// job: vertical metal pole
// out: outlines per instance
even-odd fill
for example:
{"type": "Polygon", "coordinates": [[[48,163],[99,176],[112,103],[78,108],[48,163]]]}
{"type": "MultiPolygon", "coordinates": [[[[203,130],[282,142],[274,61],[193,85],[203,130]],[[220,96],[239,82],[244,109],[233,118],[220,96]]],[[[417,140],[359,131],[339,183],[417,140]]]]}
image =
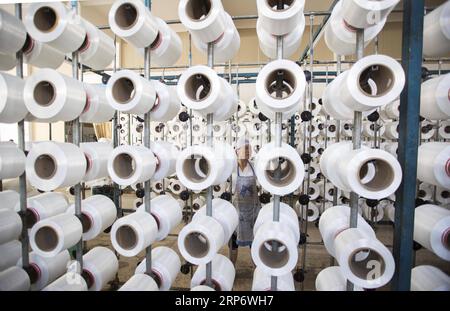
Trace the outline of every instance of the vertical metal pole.
{"type": "MultiPolygon", "coordinates": [[[[118,136],[119,118],[118,113],[116,110],[113,117],[111,126],[113,145],[114,148],[117,148],[119,144],[119,134],[118,136]]],[[[119,218],[123,216],[123,213],[121,208],[120,187],[117,183],[113,182],[113,200],[117,210],[117,214],[119,218]]],[[[113,65],[113,72],[115,73],[117,70],[117,37],[118,36],[114,35],[114,43],[115,55],[113,65]]]]}
{"type": "MultiPolygon", "coordinates": [[[[282,113],[276,111],[275,118],[275,147],[282,147],[282,113]]],[[[280,195],[274,195],[273,202],[273,221],[278,222],[280,215],[280,195]]],[[[283,59],[283,37],[278,35],[277,40],[277,59],[283,59]]],[[[277,276],[271,276],[271,291],[277,291],[277,276]]],[[[272,246],[274,254],[278,249],[278,243],[273,241],[272,246]]],[[[282,93],[277,90],[276,95],[278,97],[282,97],[282,93]]],[[[279,171],[280,167],[280,163],[277,163],[276,171],[279,171]]],[[[278,177],[278,172],[276,172],[276,177],[278,177]]]]}
{"type": "MultiPolygon", "coordinates": [[[[352,134],[353,149],[356,150],[361,148],[361,139],[362,117],[362,112],[358,111],[354,111],[354,116],[352,134]]],[[[354,228],[357,227],[357,222],[359,197],[357,193],[351,191],[350,196],[350,205],[351,209],[350,216],[350,228],[354,228]]],[[[357,60],[363,59],[364,47],[364,29],[358,29],[356,33],[356,56],[357,60]]],[[[347,281],[347,291],[353,291],[354,285],[349,281],[347,281]]]]}
{"type": "MultiPolygon", "coordinates": [[[[341,120],[336,120],[336,143],[339,143],[341,138],[341,120]]],[[[336,63],[336,77],[341,74],[341,55],[336,55],[337,62],[336,63]]],[[[338,189],[335,185],[334,187],[333,198],[333,206],[335,206],[337,205],[338,195],[338,189]]]]}
{"type": "MultiPolygon", "coordinates": [[[[209,147],[213,147],[213,114],[211,113],[207,115],[207,144],[209,147]]],[[[206,215],[211,217],[213,214],[212,206],[213,190],[213,186],[209,186],[207,190],[206,215]]],[[[214,68],[214,43],[208,43],[207,58],[208,65],[210,68],[214,68]]],[[[212,286],[212,262],[208,262],[206,265],[206,285],[212,286]]]]}
{"type": "Polygon", "coordinates": [[[414,221],[415,195],[417,172],[417,163],[419,128],[418,129],[420,108],[421,77],[423,32],[424,0],[403,1],[403,28],[402,63],[406,78],[406,83],[400,99],[399,138],[398,157],[403,173],[403,180],[396,193],[395,212],[395,220],[393,252],[396,268],[392,282],[392,289],[399,291],[410,291],[411,270],[413,263],[413,241],[414,221]]]}
{"type": "MultiPolygon", "coordinates": [[[[313,32],[314,28],[314,16],[312,13],[310,16],[310,61],[309,65],[310,67],[311,79],[309,85],[309,95],[308,93],[309,101],[309,106],[305,109],[312,111],[313,90],[314,70],[314,36],[313,32]]],[[[310,186],[311,179],[310,172],[311,162],[307,163],[306,182],[306,189],[304,191],[305,195],[308,191],[310,186]]],[[[311,149],[311,144],[312,138],[311,134],[312,130],[312,117],[309,123],[309,127],[306,152],[309,153],[311,149]]],[[[307,237],[308,227],[308,223],[307,218],[309,207],[309,201],[306,205],[306,218],[303,217],[303,207],[301,218],[304,224],[304,233],[307,237]]],[[[306,270],[306,263],[307,243],[305,242],[302,249],[302,269],[304,273],[306,270]]],[[[304,282],[302,282],[302,290],[304,290],[304,282]]]]}
{"type": "MultiPolygon", "coordinates": [[[[26,216],[27,208],[27,197],[26,176],[25,171],[19,178],[20,200],[20,214],[22,221],[21,241],[22,249],[22,265],[24,269],[29,269],[29,240],[27,222],[26,216]]],[[[18,145],[20,150],[25,151],[25,124],[24,120],[18,121],[18,145]]],[[[21,50],[17,54],[17,58],[18,60],[16,68],[16,74],[19,78],[23,79],[23,54],[21,50]]],[[[15,14],[18,19],[22,19],[22,4],[18,3],[15,6],[15,14]]]]}
{"type": "MultiPolygon", "coordinates": [[[[144,114],[144,132],[143,143],[146,148],[150,149],[151,141],[151,115],[150,111],[144,114]]],[[[151,48],[147,46],[144,50],[144,75],[147,80],[151,80],[151,48]]],[[[145,211],[150,214],[151,212],[151,181],[147,179],[144,183],[144,201],[145,211]]],[[[152,257],[151,255],[152,251],[152,247],[150,244],[146,249],[146,274],[152,276],[152,257]]],[[[146,0],[145,4],[148,8],[149,11],[151,11],[151,0],[146,0]]]]}
{"type": "MultiPolygon", "coordinates": [[[[82,215],[81,210],[81,205],[82,201],[81,194],[81,183],[77,183],[74,187],[75,211],[75,215],[81,220],[82,215]]],[[[77,146],[79,146],[82,139],[81,134],[80,123],[79,118],[72,121],[72,143],[77,146]]],[[[81,238],[76,245],[76,259],[79,265],[80,273],[83,271],[83,241],[81,238]]],[[[79,71],[78,67],[79,63],[78,51],[72,52],[72,78],[78,80],[79,78],[79,71]]],[[[78,15],[78,1],[72,1],[71,3],[74,14],[78,15]]]]}

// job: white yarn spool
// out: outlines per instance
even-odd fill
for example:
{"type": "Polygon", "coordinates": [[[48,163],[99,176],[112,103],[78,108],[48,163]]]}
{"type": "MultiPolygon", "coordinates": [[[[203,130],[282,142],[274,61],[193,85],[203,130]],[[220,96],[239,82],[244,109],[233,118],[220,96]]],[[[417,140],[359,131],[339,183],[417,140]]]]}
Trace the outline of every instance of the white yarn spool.
{"type": "Polygon", "coordinates": [[[444,121],[440,123],[440,126],[438,130],[439,136],[441,139],[450,140],[450,121],[444,121]]]}
{"type": "Polygon", "coordinates": [[[315,204],[311,202],[308,204],[308,208],[307,209],[305,205],[302,206],[302,217],[303,219],[308,221],[309,222],[315,222],[320,216],[320,212],[319,207],[315,204]]]}
{"type": "Polygon", "coordinates": [[[444,189],[439,187],[437,187],[436,192],[436,200],[440,203],[444,205],[445,205],[450,203],[450,192],[448,189],[444,189]]]}
{"type": "Polygon", "coordinates": [[[124,186],[128,186],[135,183],[140,183],[150,179],[154,174],[157,164],[156,158],[151,150],[142,146],[131,146],[123,145],[114,149],[108,160],[108,173],[112,180],[118,184],[124,186]]]}
{"type": "Polygon", "coordinates": [[[372,138],[375,137],[375,131],[376,127],[378,128],[377,132],[377,136],[379,137],[383,137],[385,132],[385,128],[383,124],[376,124],[373,122],[371,122],[367,121],[363,123],[363,135],[368,138],[372,138]]]}
{"type": "Polygon", "coordinates": [[[401,0],[383,0],[379,1],[363,0],[342,0],[342,12],[344,17],[348,24],[356,28],[367,28],[372,26],[386,19],[391,12],[400,1],[401,0]]]}
{"type": "MultiPolygon", "coordinates": [[[[344,13],[342,9],[342,2],[338,2],[333,9],[330,19],[325,28],[325,42],[330,50],[339,55],[351,55],[355,53],[356,49],[356,29],[351,27],[344,21],[344,13]]],[[[364,46],[367,47],[372,40],[380,33],[386,23],[386,19],[384,19],[372,26],[364,29],[364,46]]]]}
{"type": "Polygon", "coordinates": [[[80,122],[85,123],[96,123],[107,122],[111,120],[114,115],[115,111],[109,104],[106,98],[105,88],[106,87],[92,84],[83,83],[84,88],[87,96],[86,106],[80,116],[80,122]]]}
{"type": "Polygon", "coordinates": [[[134,46],[138,48],[144,48],[149,46],[157,39],[158,33],[158,25],[156,20],[142,1],[134,0],[118,0],[112,5],[108,15],[108,19],[111,29],[115,34],[134,46]]]}
{"type": "Polygon", "coordinates": [[[212,185],[216,185],[224,183],[231,174],[236,165],[236,154],[232,147],[226,143],[216,142],[212,148],[202,145],[191,146],[182,151],[177,159],[176,168],[177,175],[181,183],[188,188],[194,190],[202,190],[212,185]]]}
{"type": "Polygon", "coordinates": [[[24,26],[21,20],[9,13],[4,9],[0,9],[0,53],[9,54],[14,54],[23,48],[22,47],[25,43],[27,34],[24,26]]]}
{"type": "MultiPolygon", "coordinates": [[[[175,118],[180,110],[181,104],[176,91],[175,87],[172,87],[158,81],[152,80],[153,85],[156,93],[156,100],[151,111],[152,120],[160,122],[166,122],[171,120],[175,118]]],[[[145,116],[141,116],[142,118],[145,116]]]]}
{"type": "Polygon", "coordinates": [[[352,124],[353,123],[350,122],[342,124],[341,129],[341,134],[346,137],[352,137],[352,124]]]}
{"type": "Polygon", "coordinates": [[[224,231],[220,223],[212,217],[208,216],[205,216],[196,218],[196,221],[192,221],[181,230],[178,237],[178,247],[181,254],[188,262],[196,265],[205,264],[211,261],[215,256],[219,250],[224,244],[224,231]]]}
{"type": "Polygon", "coordinates": [[[417,193],[417,197],[423,200],[428,201],[432,200],[433,194],[433,186],[425,183],[421,183],[419,186],[419,189],[417,193]]]}
{"type": "Polygon", "coordinates": [[[6,142],[0,142],[0,180],[5,179],[15,178],[19,176],[24,172],[25,168],[25,163],[26,159],[24,154],[22,150],[17,147],[13,142],[13,144],[6,142]]]}
{"type": "Polygon", "coordinates": [[[414,267],[411,271],[411,291],[450,291],[450,277],[445,273],[441,270],[433,266],[427,265],[421,265],[414,267]]]}
{"type": "MultiPolygon", "coordinates": [[[[227,62],[233,59],[237,54],[239,50],[240,46],[240,37],[235,25],[231,17],[228,13],[224,11],[223,13],[225,22],[225,28],[223,33],[218,39],[214,41],[214,56],[215,62],[222,63],[227,62]]],[[[208,43],[203,41],[195,35],[192,35],[193,42],[197,49],[201,51],[203,54],[207,54],[208,43]]]]}
{"type": "Polygon", "coordinates": [[[219,39],[226,30],[227,26],[227,22],[224,9],[220,0],[210,0],[206,2],[186,0],[180,0],[178,7],[178,15],[182,24],[187,28],[189,32],[199,40],[205,43],[213,42],[219,39]]]}
{"type": "Polygon", "coordinates": [[[397,157],[398,153],[398,142],[394,142],[390,143],[382,143],[380,148],[388,152],[394,156],[395,157],[397,157]]]}
{"type": "Polygon", "coordinates": [[[311,200],[315,200],[319,197],[320,193],[320,191],[319,184],[317,183],[312,182],[309,186],[308,193],[307,193],[310,199],[311,200]]]}
{"type": "Polygon", "coordinates": [[[380,242],[376,238],[368,236],[365,232],[358,228],[349,228],[338,235],[335,240],[336,259],[340,266],[343,276],[357,286],[364,288],[378,288],[389,282],[393,275],[395,270],[395,263],[392,255],[388,249],[380,242]],[[367,257],[363,260],[358,261],[354,258],[362,251],[367,252],[367,257]]]}
{"type": "MultiPolygon", "coordinates": [[[[66,212],[68,206],[68,202],[66,197],[63,193],[55,192],[48,192],[31,197],[27,199],[27,209],[32,213],[27,218],[27,224],[29,229],[36,223],[40,221],[57,215],[66,212]]],[[[17,202],[14,209],[17,213],[20,211],[20,202],[17,202]]]]}
{"type": "Polygon", "coordinates": [[[159,289],[157,284],[154,280],[153,278],[148,275],[144,274],[135,274],[117,291],[134,291],[132,292],[139,291],[158,291],[159,289]]]}
{"type": "MultiPolygon", "coordinates": [[[[212,261],[212,278],[213,288],[217,291],[231,291],[233,287],[236,272],[233,263],[226,257],[220,254],[217,254],[212,261]]],[[[194,288],[200,285],[204,285],[206,282],[206,264],[201,264],[193,275],[190,286],[194,288]]]]}
{"type": "MultiPolygon", "coordinates": [[[[307,135],[311,135],[311,138],[315,138],[318,136],[319,136],[320,131],[318,125],[319,125],[317,121],[313,120],[311,123],[307,123],[306,125],[306,129],[307,135]]],[[[300,134],[304,136],[305,128],[304,124],[301,124],[300,127],[300,134]]],[[[299,135],[299,139],[302,139],[304,138],[300,138],[300,136],[299,135]]]]}
{"type": "Polygon", "coordinates": [[[81,239],[83,230],[80,220],[76,216],[64,213],[40,221],[32,227],[30,235],[30,241],[31,247],[35,253],[43,257],[53,257],[63,251],[75,245],[81,239]]]}
{"type": "Polygon", "coordinates": [[[438,256],[446,261],[450,261],[450,250],[449,246],[450,242],[450,210],[431,204],[426,204],[420,206],[415,209],[414,236],[414,240],[416,241],[426,248],[433,252],[438,256]]]}
{"type": "Polygon", "coordinates": [[[75,291],[86,291],[88,290],[86,282],[83,277],[79,274],[74,272],[68,272],[46,287],[41,291],[56,291],[60,292],[75,291]]]}
{"type": "MultiPolygon", "coordinates": [[[[29,253],[29,260],[31,268],[37,273],[37,280],[31,284],[31,291],[38,291],[42,289],[54,281],[62,275],[67,271],[68,264],[70,260],[70,256],[69,251],[65,250],[53,257],[49,258],[40,256],[34,252],[29,253]]],[[[17,261],[17,266],[22,266],[22,260],[17,261]]]]}
{"type": "Polygon", "coordinates": [[[90,281],[88,284],[88,291],[101,291],[108,283],[114,279],[117,272],[119,268],[119,263],[117,258],[113,251],[105,247],[97,246],[86,253],[83,257],[83,271],[88,277],[90,281]]]}
{"type": "MultiPolygon", "coordinates": [[[[290,206],[286,204],[281,202],[280,205],[280,221],[282,224],[290,229],[298,244],[300,237],[300,233],[298,217],[294,209],[290,207],[290,206]]],[[[258,214],[258,216],[253,227],[253,233],[256,235],[260,227],[264,224],[272,221],[273,217],[273,208],[274,210],[273,202],[270,202],[262,207],[258,214]]]]}
{"type": "Polygon", "coordinates": [[[325,190],[324,187],[324,183],[322,179],[321,181],[317,183],[318,189],[317,189],[320,194],[320,196],[324,199],[328,201],[333,201],[334,193],[335,189],[333,184],[329,182],[326,183],[325,190]]]}
{"type": "Polygon", "coordinates": [[[180,193],[186,189],[181,183],[179,180],[172,180],[169,185],[169,188],[172,193],[176,195],[182,194],[180,193]]]}
{"type": "MultiPolygon", "coordinates": [[[[223,230],[224,234],[224,238],[223,245],[227,243],[236,229],[238,225],[239,220],[239,216],[237,212],[235,207],[231,203],[227,201],[222,199],[217,198],[212,200],[212,205],[213,211],[212,218],[219,222],[223,230]]],[[[204,204],[194,215],[192,220],[195,221],[197,218],[206,216],[206,211],[207,207],[204,204]]]]}
{"type": "Polygon", "coordinates": [[[23,120],[28,113],[27,107],[25,105],[23,98],[24,86],[25,84],[23,80],[17,77],[10,75],[6,73],[0,73],[0,123],[15,123],[23,120]]]}
{"type": "Polygon", "coordinates": [[[17,58],[12,54],[6,54],[0,53],[0,70],[7,71],[12,70],[17,64],[17,58]]]}
{"type": "Polygon", "coordinates": [[[83,25],[82,18],[73,11],[68,8],[61,2],[46,2],[42,3],[35,3],[31,4],[24,18],[24,23],[28,33],[31,37],[38,41],[44,42],[65,53],[70,53],[78,50],[85,40],[86,35],[86,31],[83,25]]]}
{"type": "Polygon", "coordinates": [[[450,146],[448,143],[438,142],[429,142],[421,145],[418,150],[418,159],[417,178],[422,181],[426,182],[433,185],[439,186],[443,188],[450,189],[450,146]]]}
{"type": "MultiPolygon", "coordinates": [[[[82,219],[81,219],[83,227],[83,240],[86,241],[92,240],[113,224],[117,217],[117,211],[113,201],[104,195],[93,195],[82,201],[82,219]]],[[[72,205],[68,208],[67,213],[74,215],[75,213],[75,205],[72,205]]]]}
{"type": "Polygon", "coordinates": [[[114,60],[115,50],[114,41],[104,32],[86,20],[82,20],[82,24],[86,31],[86,37],[78,52],[79,52],[80,62],[81,63],[88,66],[93,69],[98,70],[106,69],[114,60]]]}
{"type": "Polygon", "coordinates": [[[179,152],[177,148],[172,144],[168,142],[164,141],[155,141],[150,143],[150,148],[157,160],[157,163],[155,172],[151,179],[155,181],[161,180],[175,173],[176,165],[176,161],[178,157],[179,152]]]}
{"type": "Polygon", "coordinates": [[[430,120],[445,120],[450,119],[450,99],[448,94],[450,87],[450,74],[446,74],[441,76],[428,80],[422,83],[421,90],[420,115],[423,117],[430,120]]]}
{"type": "MultiPolygon", "coordinates": [[[[287,34],[283,36],[283,58],[288,59],[297,51],[300,46],[305,27],[305,18],[303,14],[301,14],[297,25],[292,31],[287,34]]],[[[262,51],[268,58],[273,59],[277,59],[276,41],[276,37],[268,32],[264,29],[262,23],[263,23],[262,19],[258,18],[256,25],[256,29],[260,47],[262,51]]]]}
{"type": "MultiPolygon", "coordinates": [[[[322,97],[324,112],[328,115],[337,120],[349,120],[354,111],[346,105],[340,96],[336,96],[336,94],[340,94],[342,86],[345,82],[350,71],[346,71],[336,77],[326,88],[323,97],[322,97]]],[[[369,90],[371,95],[376,96],[377,88],[374,80],[370,79],[369,78],[367,86],[369,90]]],[[[363,117],[366,117],[372,113],[374,109],[367,111],[363,111],[363,117]]],[[[351,133],[351,129],[349,133],[344,133],[347,135],[351,133]]]]}
{"type": "Polygon", "coordinates": [[[439,57],[447,55],[450,51],[450,29],[448,21],[450,16],[450,4],[447,2],[445,2],[430,13],[424,17],[423,51],[423,54],[428,57],[439,57]]]}
{"type": "MultiPolygon", "coordinates": [[[[181,222],[182,218],[182,207],[176,199],[169,195],[160,195],[151,200],[151,213],[153,217],[154,217],[158,227],[158,232],[156,237],[156,241],[160,241],[166,238],[171,231],[181,222]]],[[[145,212],[145,206],[143,204],[136,212],[145,212]]]]}
{"type": "Polygon", "coordinates": [[[196,211],[198,211],[201,207],[205,205],[206,202],[205,197],[201,196],[199,196],[193,200],[192,208],[196,211]]]}
{"type": "MultiPolygon", "coordinates": [[[[350,207],[342,205],[341,206],[337,205],[329,208],[324,211],[321,216],[319,222],[319,230],[325,247],[327,251],[331,256],[336,257],[335,242],[336,237],[342,232],[348,229],[349,227],[350,207]]],[[[358,223],[357,228],[364,232],[366,236],[370,237],[375,238],[375,232],[362,217],[358,212],[358,223]]],[[[364,252],[357,254],[357,259],[364,259],[365,256],[364,252]]]]}
{"type": "Polygon", "coordinates": [[[399,186],[402,178],[402,173],[400,165],[395,157],[385,151],[374,149],[370,149],[364,146],[361,149],[353,150],[351,142],[340,142],[329,146],[323,153],[320,160],[320,167],[322,174],[328,178],[331,182],[339,188],[346,191],[353,191],[357,193],[361,196],[370,199],[382,199],[394,193],[399,186]]]}
{"type": "Polygon", "coordinates": [[[255,98],[252,98],[249,102],[247,106],[248,106],[249,110],[253,115],[257,116],[260,112],[255,98]]]}
{"type": "Polygon", "coordinates": [[[2,244],[0,244],[0,271],[4,271],[10,267],[14,266],[21,257],[22,251],[21,247],[21,243],[17,240],[13,240],[2,244]]]}
{"type": "Polygon", "coordinates": [[[281,147],[275,147],[275,143],[270,143],[263,146],[256,156],[255,163],[255,174],[259,182],[264,189],[274,194],[281,195],[286,195],[295,191],[302,183],[305,173],[304,165],[297,151],[292,147],[284,143],[283,142],[281,147]],[[278,159],[280,158],[284,159],[284,163],[281,164],[281,178],[274,178],[275,171],[279,166],[278,159]]]}
{"type": "Polygon", "coordinates": [[[247,127],[243,124],[237,124],[235,123],[231,125],[232,135],[234,137],[238,139],[241,137],[245,137],[247,134],[247,127]]]}
{"type": "Polygon", "coordinates": [[[257,6],[259,18],[265,31],[273,35],[284,35],[290,33],[297,27],[300,22],[305,4],[305,0],[286,1],[282,1],[283,9],[277,9],[278,2],[271,0],[257,0],[257,6]]]}
{"type": "Polygon", "coordinates": [[[251,248],[252,259],[256,266],[269,275],[279,276],[287,274],[295,268],[298,259],[297,242],[291,229],[280,222],[268,221],[261,225],[255,235],[251,248]],[[272,248],[272,242],[278,242],[277,252],[272,248]]]}
{"type": "Polygon", "coordinates": [[[206,66],[198,65],[190,68],[183,72],[178,82],[177,91],[181,102],[188,108],[196,111],[202,115],[206,115],[213,112],[214,118],[218,121],[223,121],[230,117],[232,113],[236,111],[237,107],[237,96],[227,81],[219,76],[214,70],[206,66]]]}
{"type": "Polygon", "coordinates": [[[173,65],[180,59],[182,51],[182,42],[178,34],[160,18],[156,17],[155,18],[158,28],[158,34],[154,42],[150,45],[151,55],[151,61],[160,66],[164,67],[173,65]]]}
{"type": "Polygon", "coordinates": [[[17,239],[22,229],[22,222],[20,217],[15,211],[7,209],[0,208],[0,245],[17,239]]]}
{"type": "Polygon", "coordinates": [[[337,134],[337,124],[335,120],[328,120],[326,125],[326,127],[324,123],[320,123],[319,125],[319,129],[322,137],[333,138],[335,138],[337,134]]]}
{"type": "Polygon", "coordinates": [[[113,150],[112,144],[105,142],[96,142],[94,143],[81,143],[80,148],[84,154],[86,159],[87,166],[86,173],[83,179],[85,181],[90,181],[109,176],[108,175],[108,170],[107,166],[108,164],[108,160],[113,150]]]}
{"type": "Polygon", "coordinates": [[[421,122],[420,135],[421,139],[424,140],[429,140],[434,138],[435,136],[436,129],[435,128],[436,122],[433,122],[425,120],[421,122]]]}
{"type": "Polygon", "coordinates": [[[402,67],[395,59],[380,54],[367,56],[358,61],[345,73],[345,77],[340,84],[340,89],[339,95],[340,99],[346,106],[354,111],[368,111],[381,106],[387,103],[392,102],[398,98],[405,84],[405,75],[402,67]],[[370,79],[374,82],[376,91],[374,93],[374,87],[362,80],[361,75],[370,74],[370,79]]]}
{"type": "Polygon", "coordinates": [[[45,68],[37,71],[26,79],[24,90],[24,99],[26,107],[33,116],[38,119],[36,122],[44,122],[69,121],[73,120],[81,115],[86,106],[87,98],[82,82],[64,75],[52,69],[45,68]]]}
{"type": "Polygon", "coordinates": [[[50,45],[34,39],[28,35],[24,46],[22,50],[23,54],[24,62],[30,65],[35,66],[41,68],[49,68],[56,69],[60,67],[63,63],[65,59],[65,54],[59,50],[55,48],[50,45]]]}
{"type": "Polygon", "coordinates": [[[272,113],[279,112],[286,113],[290,113],[294,110],[298,110],[300,104],[304,96],[306,85],[306,79],[302,69],[294,62],[289,60],[276,60],[269,63],[262,68],[258,75],[256,83],[256,97],[255,97],[258,107],[272,113]],[[283,72],[283,85],[285,89],[282,98],[278,98],[275,93],[275,85],[277,82],[277,73],[283,72]]]}
{"type": "Polygon", "coordinates": [[[111,241],[114,248],[118,253],[126,257],[133,257],[157,240],[158,228],[157,223],[152,215],[148,213],[140,213],[136,213],[130,214],[117,220],[113,225],[111,231],[111,241]]]}
{"type": "MultiPolygon", "coordinates": [[[[315,158],[319,156],[319,150],[321,146],[317,141],[313,141],[312,139],[310,146],[308,146],[309,148],[307,149],[309,154],[310,154],[312,158],[315,158]]],[[[313,179],[317,177],[317,172],[314,177],[311,178],[313,179]]],[[[320,123],[318,127],[319,129],[320,127],[320,123]]],[[[313,174],[314,176],[314,171],[312,171],[313,174]]],[[[316,163],[311,163],[314,164],[316,163]]]]}
{"type": "Polygon", "coordinates": [[[107,84],[106,91],[106,97],[109,103],[114,109],[127,114],[144,114],[148,112],[153,108],[156,98],[156,91],[152,82],[142,77],[138,73],[128,70],[120,70],[112,75],[107,84]]]}
{"type": "Polygon", "coordinates": [[[398,129],[399,125],[398,121],[393,121],[395,122],[389,122],[385,123],[383,129],[384,127],[384,136],[385,138],[393,140],[398,139],[398,134],[399,136],[398,129]]]}
{"type": "Polygon", "coordinates": [[[29,291],[30,287],[30,279],[26,271],[21,268],[14,266],[0,272],[0,291],[4,292],[5,291],[29,291]]]}
{"type": "Polygon", "coordinates": [[[226,123],[222,122],[223,123],[215,123],[213,126],[213,133],[214,137],[223,137],[226,135],[227,127],[228,126],[226,123]]]}
{"type": "MultiPolygon", "coordinates": [[[[333,267],[328,267],[322,270],[318,273],[315,281],[315,285],[316,291],[346,291],[347,280],[342,274],[341,268],[338,266],[331,266],[333,267]]],[[[359,286],[354,287],[354,291],[363,291],[359,286]]]]}
{"type": "Polygon", "coordinates": [[[245,102],[241,100],[239,100],[237,111],[237,114],[239,118],[241,118],[245,116],[247,111],[247,107],[245,102]]]}
{"type": "Polygon", "coordinates": [[[26,171],[27,177],[31,184],[38,189],[45,191],[51,191],[58,188],[71,186],[81,181],[86,171],[86,160],[84,154],[78,146],[68,143],[46,142],[42,142],[34,145],[28,154],[26,162],[26,171]]]}
{"type": "Polygon", "coordinates": [[[214,185],[213,188],[213,193],[214,197],[220,197],[226,190],[226,185],[222,184],[220,185],[214,185]]]}
{"type": "Polygon", "coordinates": [[[381,110],[380,108],[379,113],[382,119],[384,119],[386,121],[391,120],[389,119],[395,120],[399,119],[399,112],[400,104],[400,100],[396,100],[391,103],[381,107],[381,110]]]}
{"type": "MultiPolygon", "coordinates": [[[[264,272],[260,268],[256,267],[253,274],[252,291],[271,291],[271,275],[269,275],[264,272]]],[[[292,273],[287,273],[286,275],[278,276],[277,279],[277,291],[295,291],[295,286],[293,277],[292,273]]]]}
{"type": "MultiPolygon", "coordinates": [[[[171,287],[177,276],[180,270],[181,266],[181,262],[178,255],[175,251],[167,247],[161,246],[156,248],[152,249],[152,273],[156,276],[158,285],[160,291],[168,291],[171,287]]],[[[135,274],[142,274],[146,272],[146,258],[136,267],[135,274]]]]}

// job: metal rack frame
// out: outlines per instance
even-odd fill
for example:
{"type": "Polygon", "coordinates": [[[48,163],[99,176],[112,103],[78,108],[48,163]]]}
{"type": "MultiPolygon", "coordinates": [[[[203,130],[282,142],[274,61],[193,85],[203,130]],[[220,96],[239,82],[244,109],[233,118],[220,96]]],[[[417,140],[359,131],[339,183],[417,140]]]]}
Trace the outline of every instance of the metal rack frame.
{"type": "MultiPolygon", "coordinates": [[[[424,0],[404,1],[403,9],[393,11],[403,13],[403,41],[402,60],[407,78],[407,83],[401,97],[399,140],[399,161],[402,167],[404,175],[402,183],[396,194],[397,198],[396,206],[401,208],[396,208],[396,222],[394,238],[394,256],[396,263],[396,270],[391,286],[395,290],[409,290],[411,270],[413,263],[412,249],[414,224],[414,216],[417,162],[418,132],[420,101],[421,63],[429,61],[422,59],[423,14],[427,11],[435,8],[425,8],[424,0]]],[[[26,178],[25,173],[19,177],[20,197],[20,213],[24,228],[21,235],[23,267],[26,271],[29,267],[29,241],[25,214],[27,210],[27,199],[26,178]]],[[[354,61],[341,61],[339,55],[337,61],[318,62],[313,59],[315,42],[326,23],[325,20],[311,37],[310,42],[302,54],[301,61],[309,54],[311,69],[314,65],[327,64],[336,64],[336,74],[341,73],[341,64],[350,63],[354,61]]],[[[353,129],[354,133],[353,137],[354,149],[359,148],[361,141],[360,134],[362,117],[355,112],[353,129]]],[[[351,201],[351,226],[356,227],[358,195],[352,195],[351,201]]],[[[76,216],[81,217],[81,184],[76,184],[75,189],[75,204],[76,216]]],[[[82,141],[79,119],[72,122],[73,130],[73,143],[77,145],[82,141]]],[[[18,144],[20,149],[25,151],[24,120],[18,123],[18,144]]],[[[79,73],[78,52],[72,54],[72,77],[79,80],[79,73]]],[[[149,148],[150,134],[150,114],[146,114],[145,120],[144,133],[145,146],[149,148]]],[[[149,49],[146,48],[145,73],[147,79],[158,78],[150,76],[150,71],[160,67],[151,67],[149,49]]],[[[113,119],[112,127],[114,148],[118,146],[118,117],[117,112],[113,119]]],[[[23,78],[23,57],[21,51],[17,54],[18,62],[16,69],[16,76],[23,78]]],[[[310,16],[310,21],[316,16],[324,16],[327,21],[336,0],[328,12],[305,12],[305,16],[310,16]]],[[[276,127],[275,144],[281,144],[281,123],[278,114],[275,121],[276,127]]],[[[145,203],[146,211],[150,212],[150,184],[148,180],[145,184],[145,203]]],[[[363,51],[363,32],[358,31],[357,58],[361,59],[363,51]]],[[[76,255],[82,272],[82,261],[83,241],[77,242],[76,255]]],[[[120,211],[120,188],[115,184],[114,201],[120,211]]],[[[207,215],[212,215],[212,187],[208,192],[207,215]]],[[[146,251],[147,265],[147,273],[151,273],[151,246],[146,251]]],[[[253,83],[256,81],[240,81],[239,77],[250,78],[249,74],[240,73],[235,75],[236,83],[253,83]]],[[[214,68],[213,55],[213,46],[208,48],[208,65],[214,68]]],[[[213,118],[208,116],[208,137],[212,143],[212,130],[213,118]]],[[[22,19],[22,6],[19,2],[15,7],[16,18],[22,19]]],[[[241,20],[256,19],[257,16],[250,15],[246,16],[234,16],[232,20],[241,20]]],[[[229,68],[239,66],[261,66],[265,63],[246,64],[228,64],[229,68]]],[[[279,198],[274,197],[274,221],[277,221],[276,204],[279,212],[279,198]]],[[[85,67],[81,64],[81,71],[86,72],[90,71],[100,74],[104,74],[85,67]]],[[[207,285],[211,280],[211,264],[207,270],[207,285]]],[[[316,81],[312,79],[312,83],[329,82],[328,76],[334,72],[327,72],[327,81],[316,81]]],[[[71,1],[73,10],[77,11],[78,1],[71,1]]],[[[337,191],[336,187],[332,203],[337,204],[337,191]]],[[[276,277],[271,280],[272,289],[276,289],[276,277]]],[[[190,120],[191,136],[190,142],[192,145],[192,112],[190,120]]],[[[169,24],[178,24],[179,20],[165,21],[169,24]]],[[[173,66],[165,68],[181,69],[187,66],[173,66]]],[[[192,65],[192,52],[190,52],[189,62],[188,66],[192,65]]],[[[146,4],[151,10],[151,0],[146,0],[146,4]]],[[[109,26],[99,26],[98,29],[109,29],[109,26]]],[[[315,76],[319,76],[320,72],[310,71],[315,76]]],[[[117,70],[116,57],[113,70],[117,70]]],[[[277,46],[280,50],[279,40],[277,40],[277,46]]],[[[341,140],[338,135],[337,141],[341,140]]]]}

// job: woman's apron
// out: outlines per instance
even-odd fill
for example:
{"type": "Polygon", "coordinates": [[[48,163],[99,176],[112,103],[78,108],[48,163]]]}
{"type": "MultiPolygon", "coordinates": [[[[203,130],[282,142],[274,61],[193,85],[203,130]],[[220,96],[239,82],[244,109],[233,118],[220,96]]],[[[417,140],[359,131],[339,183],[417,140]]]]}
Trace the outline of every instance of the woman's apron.
{"type": "Polygon", "coordinates": [[[239,217],[239,223],[237,229],[237,244],[240,246],[250,246],[253,240],[253,228],[260,209],[260,203],[257,190],[255,173],[252,165],[248,162],[253,172],[253,176],[240,176],[239,171],[239,165],[237,169],[237,176],[235,190],[235,197],[233,203],[236,208],[237,208],[239,217]]]}

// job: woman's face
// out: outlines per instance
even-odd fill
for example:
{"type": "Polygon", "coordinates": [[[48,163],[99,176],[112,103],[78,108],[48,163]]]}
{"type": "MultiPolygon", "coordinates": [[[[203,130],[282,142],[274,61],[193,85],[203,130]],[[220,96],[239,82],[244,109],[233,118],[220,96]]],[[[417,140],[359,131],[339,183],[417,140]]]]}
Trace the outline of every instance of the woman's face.
{"type": "Polygon", "coordinates": [[[250,145],[245,145],[236,150],[237,156],[239,160],[244,160],[242,159],[249,160],[251,157],[251,149],[250,145]]]}

